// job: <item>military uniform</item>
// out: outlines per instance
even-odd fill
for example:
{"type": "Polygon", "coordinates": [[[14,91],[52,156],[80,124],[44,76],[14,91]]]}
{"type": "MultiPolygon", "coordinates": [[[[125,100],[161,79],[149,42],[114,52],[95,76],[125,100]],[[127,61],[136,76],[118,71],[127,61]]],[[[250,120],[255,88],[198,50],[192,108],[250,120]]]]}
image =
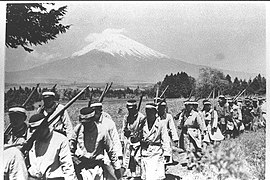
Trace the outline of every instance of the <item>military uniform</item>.
{"type": "MultiPolygon", "coordinates": [[[[143,126],[142,132],[141,149],[142,147],[141,156],[142,156],[141,165],[142,172],[141,179],[146,180],[154,180],[165,179],[165,166],[164,157],[169,157],[171,153],[169,141],[170,141],[170,139],[168,135],[167,129],[163,122],[161,122],[160,117],[156,117],[151,128],[149,127],[149,123],[147,119],[146,120],[143,126]]],[[[146,110],[147,108],[152,109],[156,109],[155,104],[151,103],[146,105],[146,110]]]]}
{"type": "MultiPolygon", "coordinates": [[[[29,152],[29,158],[30,166],[28,170],[31,179],[37,179],[44,178],[48,179],[59,178],[65,179],[76,180],[77,179],[75,173],[69,146],[68,139],[62,134],[54,131],[48,128],[48,136],[46,136],[46,139],[34,141],[33,145],[29,152]]],[[[40,114],[36,114],[31,117],[29,121],[30,128],[35,128],[39,126],[44,119],[46,117],[40,114]]]]}
{"type": "Polygon", "coordinates": [[[124,158],[123,163],[128,163],[128,169],[132,172],[131,176],[134,177],[140,176],[140,163],[141,159],[140,154],[140,145],[139,128],[140,122],[141,124],[145,117],[142,113],[138,112],[134,117],[130,117],[126,114],[123,120],[121,132],[121,141],[123,145],[124,149],[123,148],[124,154],[124,158]],[[130,124],[128,118],[134,118],[134,121],[130,124]],[[125,162],[126,159],[130,158],[129,162],[125,162]],[[131,156],[129,157],[126,156],[131,156]]]}
{"type": "Polygon", "coordinates": [[[13,147],[3,151],[3,155],[4,173],[4,180],[28,180],[28,172],[25,163],[23,155],[19,149],[15,147],[13,147]]]}
{"type": "Polygon", "coordinates": [[[224,138],[224,137],[221,132],[218,126],[218,116],[217,111],[213,110],[215,109],[209,109],[211,110],[207,112],[205,111],[202,112],[204,119],[206,127],[204,136],[203,141],[204,142],[208,144],[212,142],[219,141],[223,140],[224,138]]]}
{"type": "MultiPolygon", "coordinates": [[[[77,165],[77,172],[82,170],[84,169],[89,172],[96,168],[99,172],[96,178],[101,179],[109,179],[107,174],[103,174],[102,169],[104,170],[105,162],[105,149],[115,170],[121,168],[121,163],[118,158],[117,153],[117,148],[109,132],[108,125],[105,123],[111,120],[109,117],[103,114],[102,114],[98,121],[94,121],[92,125],[86,129],[83,124],[78,124],[75,128],[75,135],[72,139],[75,143],[70,151],[74,154],[72,155],[81,158],[82,164],[77,165]]],[[[89,116],[86,114],[82,114],[82,112],[80,116],[89,116]]],[[[86,109],[88,108],[83,108],[86,109]]]]}
{"type": "MultiPolygon", "coordinates": [[[[19,145],[19,146],[24,144],[27,138],[28,130],[27,132],[28,127],[26,123],[24,121],[23,119],[21,120],[19,119],[15,121],[23,121],[23,122],[19,122],[21,123],[21,127],[18,128],[20,129],[12,129],[10,132],[5,138],[4,146],[7,147],[11,145],[19,145]]],[[[26,110],[24,108],[20,107],[12,107],[14,108],[10,108],[8,112],[10,114],[14,113],[18,113],[25,116],[25,120],[26,118],[26,110]]],[[[14,122],[14,123],[18,124],[15,122],[14,122]]]]}

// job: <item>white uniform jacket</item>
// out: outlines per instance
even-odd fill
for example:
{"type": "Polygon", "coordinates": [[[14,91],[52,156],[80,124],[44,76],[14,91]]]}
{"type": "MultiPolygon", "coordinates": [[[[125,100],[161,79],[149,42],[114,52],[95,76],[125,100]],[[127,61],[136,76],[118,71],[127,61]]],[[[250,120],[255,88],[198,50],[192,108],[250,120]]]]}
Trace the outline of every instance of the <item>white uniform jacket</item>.
{"type": "MultiPolygon", "coordinates": [[[[63,115],[58,117],[58,118],[54,120],[54,122],[49,126],[51,127],[55,130],[60,132],[66,135],[69,140],[74,136],[74,132],[70,117],[67,111],[68,110],[65,110],[63,115]],[[62,118],[60,121],[59,118],[62,118]]],[[[48,120],[49,121],[60,111],[64,108],[64,105],[56,103],[57,107],[54,112],[50,117],[48,120]]],[[[48,111],[47,113],[46,109],[43,110],[42,111],[40,107],[37,111],[37,112],[41,112],[46,116],[48,115],[48,111]]]]}
{"type": "Polygon", "coordinates": [[[138,131],[138,127],[140,122],[142,122],[142,120],[146,117],[140,112],[139,111],[136,119],[132,124],[129,124],[127,121],[128,114],[127,116],[126,114],[123,120],[121,132],[121,141],[124,141],[125,139],[124,133],[124,129],[126,128],[131,131],[130,137],[131,135],[131,137],[135,135],[135,133],[139,132],[138,131]]]}
{"type": "Polygon", "coordinates": [[[95,126],[91,129],[89,131],[87,136],[84,135],[84,127],[82,124],[78,124],[75,128],[75,135],[72,139],[76,142],[75,156],[76,155],[80,157],[83,156],[90,159],[97,160],[104,160],[105,155],[104,151],[105,149],[115,169],[120,169],[121,165],[119,159],[118,161],[117,153],[117,149],[114,142],[109,133],[107,125],[103,122],[101,122],[105,119],[101,118],[98,122],[95,122],[95,126]]]}
{"type": "Polygon", "coordinates": [[[178,136],[174,121],[173,116],[171,114],[167,113],[166,113],[164,118],[164,116],[160,117],[161,119],[161,121],[165,122],[165,124],[167,127],[168,131],[171,135],[171,139],[174,141],[178,141],[179,140],[179,136],[178,136]]]}
{"type": "Polygon", "coordinates": [[[159,151],[157,150],[162,149],[164,154],[164,156],[170,156],[171,151],[170,144],[170,139],[168,133],[167,128],[163,122],[161,122],[160,117],[157,117],[150,131],[148,127],[148,122],[146,121],[143,127],[143,140],[151,142],[147,149],[143,149],[142,152],[142,156],[151,156],[157,152],[154,151],[159,151]]]}
{"type": "Polygon", "coordinates": [[[50,178],[63,177],[69,180],[77,179],[74,168],[71,155],[67,137],[64,136],[64,135],[54,131],[52,131],[51,138],[45,142],[35,141],[29,153],[29,160],[31,165],[28,171],[30,176],[34,177],[39,178],[45,175],[46,178],[50,178]]]}
{"type": "Polygon", "coordinates": [[[120,137],[116,127],[116,125],[111,116],[106,112],[102,112],[102,114],[100,118],[99,122],[103,124],[104,127],[106,127],[113,142],[114,146],[116,149],[116,151],[117,157],[121,157],[123,156],[122,152],[122,148],[120,140],[120,137]]]}
{"type": "Polygon", "coordinates": [[[216,110],[212,109],[208,112],[204,111],[202,112],[205,122],[206,126],[207,125],[204,130],[206,133],[204,137],[203,141],[208,142],[210,142],[210,140],[217,141],[223,140],[224,138],[224,137],[221,132],[217,125],[218,123],[218,115],[216,110]]]}

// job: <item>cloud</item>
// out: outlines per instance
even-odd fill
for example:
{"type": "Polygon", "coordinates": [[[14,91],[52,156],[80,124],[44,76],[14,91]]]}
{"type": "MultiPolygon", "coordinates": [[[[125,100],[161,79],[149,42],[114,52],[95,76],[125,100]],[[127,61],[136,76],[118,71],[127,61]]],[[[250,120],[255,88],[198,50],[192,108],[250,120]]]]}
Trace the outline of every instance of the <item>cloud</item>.
{"type": "Polygon", "coordinates": [[[36,50],[35,50],[32,52],[27,54],[27,56],[25,58],[25,62],[31,62],[40,63],[44,63],[48,62],[53,59],[61,57],[61,54],[60,53],[50,54],[49,54],[45,52],[39,52],[36,50]]]}
{"type": "Polygon", "coordinates": [[[98,39],[105,36],[109,36],[115,34],[122,34],[126,32],[127,31],[123,28],[119,29],[108,28],[106,29],[100,33],[90,33],[85,39],[85,41],[89,42],[93,42],[98,39]]]}

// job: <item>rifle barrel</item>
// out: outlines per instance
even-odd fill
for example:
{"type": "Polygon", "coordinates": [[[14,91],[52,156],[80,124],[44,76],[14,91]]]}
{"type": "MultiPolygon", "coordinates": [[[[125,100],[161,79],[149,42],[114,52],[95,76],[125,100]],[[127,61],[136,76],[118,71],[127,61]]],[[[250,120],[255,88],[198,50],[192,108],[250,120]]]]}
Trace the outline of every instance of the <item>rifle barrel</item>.
{"type": "Polygon", "coordinates": [[[140,97],[140,99],[137,110],[139,111],[140,109],[143,97],[143,93],[140,97]]]}
{"type": "Polygon", "coordinates": [[[162,98],[167,90],[169,86],[168,84],[165,89],[160,96],[160,98],[162,98]]]}
{"type": "Polygon", "coordinates": [[[32,91],[28,97],[22,105],[24,108],[28,102],[29,102],[34,93],[37,89],[39,86],[39,82],[34,89],[33,91],[32,89],[32,91]]]}
{"type": "Polygon", "coordinates": [[[99,102],[102,102],[104,96],[107,88],[108,87],[108,83],[106,83],[106,85],[99,99],[99,102]]]}

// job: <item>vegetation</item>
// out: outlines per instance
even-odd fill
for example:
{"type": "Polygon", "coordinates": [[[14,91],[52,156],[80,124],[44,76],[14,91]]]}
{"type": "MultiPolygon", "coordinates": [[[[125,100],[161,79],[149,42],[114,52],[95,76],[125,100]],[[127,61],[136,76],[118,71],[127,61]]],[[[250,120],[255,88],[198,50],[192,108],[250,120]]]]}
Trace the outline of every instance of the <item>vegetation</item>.
{"type": "MultiPolygon", "coordinates": [[[[60,22],[65,14],[67,6],[64,6],[57,9],[52,9],[48,12],[46,6],[45,8],[44,3],[14,3],[10,4],[7,4],[6,11],[6,47],[15,48],[21,46],[28,52],[34,51],[27,46],[40,45],[46,43],[50,40],[55,39],[57,35],[61,33],[65,33],[70,27],[70,25],[62,25],[60,22]]],[[[49,4],[54,5],[53,2],[49,4]]]]}

